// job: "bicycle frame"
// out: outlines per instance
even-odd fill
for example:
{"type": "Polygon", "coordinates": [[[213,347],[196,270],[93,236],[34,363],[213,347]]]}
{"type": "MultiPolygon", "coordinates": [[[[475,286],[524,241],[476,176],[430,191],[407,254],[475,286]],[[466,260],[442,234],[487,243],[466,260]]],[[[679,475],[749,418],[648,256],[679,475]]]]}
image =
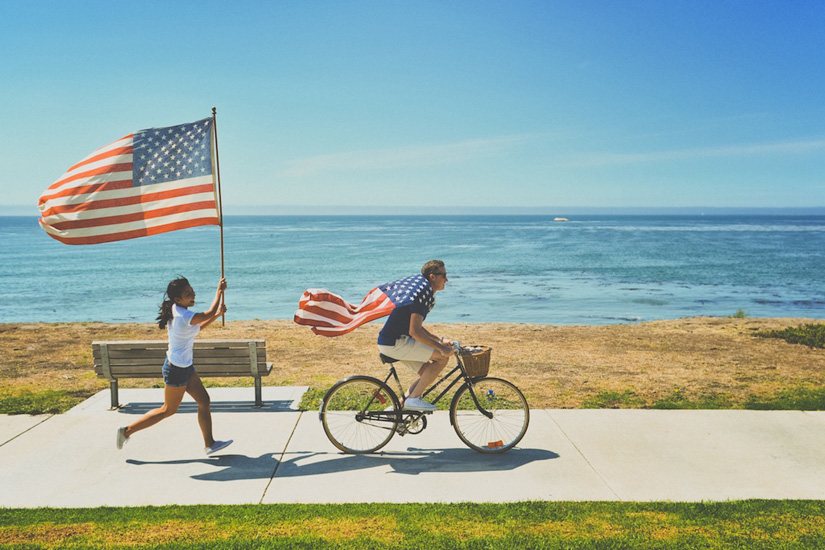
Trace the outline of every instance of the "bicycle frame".
{"type": "MultiPolygon", "coordinates": [[[[458,354],[455,354],[457,362],[455,367],[442,377],[423,393],[422,398],[423,398],[435,391],[441,384],[457,373],[455,377],[447,386],[431,403],[435,404],[457,384],[462,381],[468,384],[470,394],[477,409],[486,417],[492,418],[493,414],[483,408],[473,390],[473,379],[467,375],[462,363],[458,354]]],[[[383,381],[385,385],[389,386],[388,381],[393,377],[401,392],[403,397],[404,390],[393,364],[390,364],[388,376],[383,381]]],[[[416,417],[426,413],[416,411],[400,411],[408,413],[417,413],[416,417]]]]}

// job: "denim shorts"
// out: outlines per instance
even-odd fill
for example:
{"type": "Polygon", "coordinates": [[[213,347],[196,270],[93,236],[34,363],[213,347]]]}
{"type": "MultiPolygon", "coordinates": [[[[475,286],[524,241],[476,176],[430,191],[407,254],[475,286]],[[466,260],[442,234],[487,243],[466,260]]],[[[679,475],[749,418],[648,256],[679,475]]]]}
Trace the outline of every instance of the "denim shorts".
{"type": "Polygon", "coordinates": [[[183,387],[187,386],[191,375],[195,373],[194,364],[187,367],[179,367],[172,364],[166,358],[162,369],[164,381],[167,386],[178,387],[183,387]]]}

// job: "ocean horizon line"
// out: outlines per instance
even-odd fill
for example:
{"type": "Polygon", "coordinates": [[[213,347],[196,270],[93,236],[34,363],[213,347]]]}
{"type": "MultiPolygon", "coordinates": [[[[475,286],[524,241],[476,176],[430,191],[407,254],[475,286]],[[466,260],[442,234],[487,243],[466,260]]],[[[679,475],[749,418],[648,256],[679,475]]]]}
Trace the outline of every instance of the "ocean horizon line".
{"type": "MultiPolygon", "coordinates": [[[[580,215],[655,216],[669,216],[782,215],[813,216],[825,215],[825,206],[790,207],[684,206],[623,206],[619,207],[571,206],[428,206],[409,206],[327,205],[315,206],[293,205],[236,205],[228,204],[223,207],[225,216],[410,216],[544,216],[563,217],[580,215]]],[[[21,205],[1,205],[0,217],[39,217],[36,207],[21,205]]]]}

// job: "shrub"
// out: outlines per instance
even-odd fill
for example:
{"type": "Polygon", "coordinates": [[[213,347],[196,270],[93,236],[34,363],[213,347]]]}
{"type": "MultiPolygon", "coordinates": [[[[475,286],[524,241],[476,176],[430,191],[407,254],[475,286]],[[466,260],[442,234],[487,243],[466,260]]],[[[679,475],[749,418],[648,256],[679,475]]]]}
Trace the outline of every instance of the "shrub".
{"type": "Polygon", "coordinates": [[[802,344],[814,348],[825,348],[825,324],[806,324],[796,327],[791,327],[781,330],[768,331],[755,333],[757,337],[770,338],[779,338],[793,344],[802,344]]]}

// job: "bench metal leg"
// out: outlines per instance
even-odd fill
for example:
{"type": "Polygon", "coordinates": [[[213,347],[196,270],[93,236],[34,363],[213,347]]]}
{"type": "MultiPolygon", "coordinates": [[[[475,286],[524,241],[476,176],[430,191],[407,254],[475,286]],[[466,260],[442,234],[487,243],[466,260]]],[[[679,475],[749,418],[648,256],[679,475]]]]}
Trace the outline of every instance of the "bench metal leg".
{"type": "Polygon", "coordinates": [[[118,382],[115,378],[115,380],[110,380],[110,390],[111,406],[110,410],[116,410],[120,408],[118,396],[118,382]]]}
{"type": "Polygon", "coordinates": [[[262,381],[260,377],[256,377],[254,380],[255,390],[255,403],[254,407],[259,408],[263,407],[262,394],[262,381]]]}

